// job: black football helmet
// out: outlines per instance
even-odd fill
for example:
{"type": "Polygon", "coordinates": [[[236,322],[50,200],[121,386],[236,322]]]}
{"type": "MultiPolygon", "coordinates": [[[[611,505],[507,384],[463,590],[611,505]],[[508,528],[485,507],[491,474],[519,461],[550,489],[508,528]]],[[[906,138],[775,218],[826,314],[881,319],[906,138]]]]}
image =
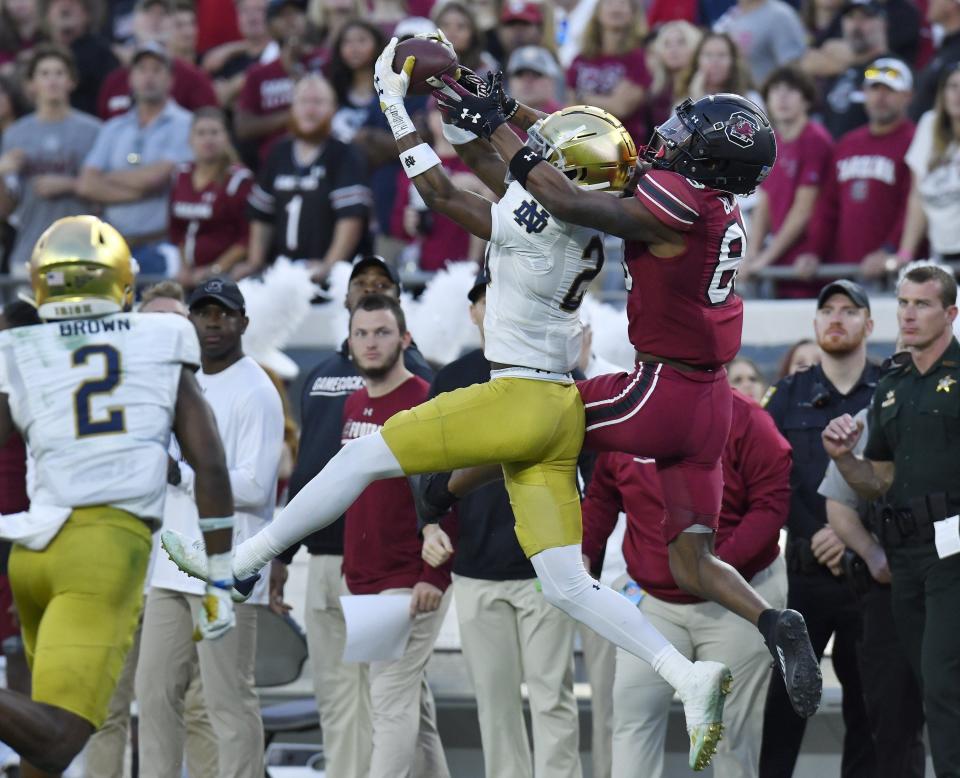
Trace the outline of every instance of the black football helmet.
{"type": "Polygon", "coordinates": [[[706,96],[696,101],[687,99],[676,108],[673,116],[655,130],[643,158],[655,168],[672,171],[706,186],[736,194],[749,194],[767,177],[776,160],[776,143],[771,125],[762,110],[752,102],[736,94],[721,93],[706,96]]]}

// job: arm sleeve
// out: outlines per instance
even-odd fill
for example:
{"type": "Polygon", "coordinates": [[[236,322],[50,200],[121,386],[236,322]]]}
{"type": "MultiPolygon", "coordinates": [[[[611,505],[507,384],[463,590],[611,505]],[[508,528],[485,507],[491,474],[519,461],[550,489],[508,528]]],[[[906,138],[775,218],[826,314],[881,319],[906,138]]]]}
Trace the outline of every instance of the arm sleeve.
{"type": "Polygon", "coordinates": [[[273,165],[276,150],[276,146],[261,168],[256,183],[253,184],[248,197],[248,214],[251,219],[272,223],[275,215],[275,199],[273,165]]]}
{"type": "Polygon", "coordinates": [[[591,566],[596,565],[603,553],[606,543],[616,524],[619,514],[623,510],[622,497],[616,482],[614,471],[616,461],[613,453],[605,452],[599,455],[582,505],[583,527],[582,553],[590,559],[591,566]]]}
{"type": "MultiPolygon", "coordinates": [[[[737,440],[737,465],[743,480],[747,507],[739,523],[717,548],[717,555],[735,568],[743,568],[777,541],[781,529],[788,517],[790,497],[790,476],[792,461],[790,445],[778,431],[771,418],[759,408],[751,407],[745,415],[742,433],[737,440]]],[[[728,448],[723,457],[728,457],[730,452],[728,448]]]]}
{"type": "Polygon", "coordinates": [[[680,175],[658,170],[651,170],[640,178],[635,193],[638,200],[664,225],[676,231],[690,232],[700,217],[698,199],[692,187],[680,175]]]}
{"type": "Polygon", "coordinates": [[[237,444],[232,466],[228,469],[236,510],[259,508],[270,501],[276,487],[276,475],[282,451],[284,426],[282,404],[275,388],[271,385],[255,391],[240,408],[241,412],[232,421],[237,430],[237,444]]]}
{"type": "Polygon", "coordinates": [[[349,144],[344,148],[344,156],[339,162],[330,194],[332,206],[338,217],[363,217],[367,215],[372,205],[372,195],[369,187],[365,163],[356,146],[349,144]]]}

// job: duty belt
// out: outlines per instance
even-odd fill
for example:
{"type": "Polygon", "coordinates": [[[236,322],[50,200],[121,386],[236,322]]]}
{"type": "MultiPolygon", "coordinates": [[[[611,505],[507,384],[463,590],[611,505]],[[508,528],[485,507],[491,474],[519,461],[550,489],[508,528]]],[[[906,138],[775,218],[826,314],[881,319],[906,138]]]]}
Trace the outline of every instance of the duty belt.
{"type": "Polygon", "coordinates": [[[957,512],[956,510],[951,511],[949,506],[957,500],[945,491],[911,499],[909,508],[894,507],[887,504],[880,504],[875,514],[874,528],[882,545],[885,549],[927,545],[933,542],[935,534],[933,523],[957,512]]]}

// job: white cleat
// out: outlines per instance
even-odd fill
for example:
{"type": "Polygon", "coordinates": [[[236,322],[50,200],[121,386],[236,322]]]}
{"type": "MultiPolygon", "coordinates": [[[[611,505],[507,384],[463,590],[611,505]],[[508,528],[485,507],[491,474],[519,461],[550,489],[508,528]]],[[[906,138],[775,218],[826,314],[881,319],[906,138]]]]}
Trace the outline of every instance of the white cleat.
{"type": "MultiPolygon", "coordinates": [[[[173,530],[162,530],[160,538],[161,544],[171,561],[183,572],[189,576],[209,584],[207,554],[204,541],[194,539],[173,530]]],[[[234,585],[231,589],[231,598],[236,602],[242,603],[248,599],[252,593],[254,585],[260,578],[260,573],[243,580],[238,580],[234,575],[234,585]]]]}
{"type": "Polygon", "coordinates": [[[730,670],[721,663],[709,661],[697,661],[682,685],[677,691],[683,703],[690,742],[689,765],[695,771],[703,770],[710,762],[723,735],[722,717],[725,700],[732,687],[733,679],[730,670]]]}

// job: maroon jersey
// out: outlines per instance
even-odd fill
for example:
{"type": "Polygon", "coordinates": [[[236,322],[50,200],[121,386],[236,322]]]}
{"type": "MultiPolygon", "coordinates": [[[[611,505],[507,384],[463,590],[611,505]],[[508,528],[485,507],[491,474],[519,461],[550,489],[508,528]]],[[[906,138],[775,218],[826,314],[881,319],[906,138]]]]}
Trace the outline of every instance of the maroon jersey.
{"type": "Polygon", "coordinates": [[[181,164],[176,174],[170,196],[170,210],[169,233],[171,242],[182,248],[183,262],[189,266],[202,266],[212,264],[228,249],[237,244],[247,245],[248,223],[246,216],[246,202],[254,180],[252,172],[240,165],[231,166],[222,180],[212,182],[201,190],[196,190],[192,178],[196,163],[181,164]]]}
{"type": "MultiPolygon", "coordinates": [[[[210,77],[202,70],[194,65],[176,57],[172,61],[173,82],[171,89],[171,98],[189,112],[205,106],[217,106],[218,102],[210,77]]],[[[129,67],[119,67],[108,74],[101,87],[98,96],[98,115],[105,121],[127,112],[133,105],[129,82],[129,67]]]]}
{"type": "Polygon", "coordinates": [[[745,252],[746,236],[735,195],[709,188],[669,171],[652,170],[640,179],[634,195],[658,220],[671,229],[685,233],[686,247],[685,252],[670,258],[660,258],[651,253],[646,243],[627,241],[625,249],[625,270],[628,292],[627,308],[629,338],[635,350],[709,369],[717,368],[730,361],[737,353],[741,342],[743,313],[742,299],[734,293],[734,279],[745,252]]]}
{"type": "Polygon", "coordinates": [[[879,249],[895,250],[899,243],[904,224],[911,183],[911,172],[904,159],[912,140],[915,128],[912,122],[904,120],[891,132],[881,135],[874,135],[867,126],[856,129],[842,136],[835,146],[826,178],[820,192],[808,233],[808,249],[820,257],[823,263],[859,263],[870,253],[879,249]]]}
{"type": "MultiPolygon", "coordinates": [[[[421,559],[421,542],[418,536],[418,523],[409,483],[405,477],[378,480],[370,484],[347,510],[344,531],[343,571],[350,592],[354,594],[375,594],[390,588],[411,588],[420,581],[429,582],[444,591],[449,584],[451,561],[440,568],[433,568],[421,559]]],[[[427,400],[429,393],[429,384],[418,376],[413,376],[389,394],[371,399],[365,387],[348,396],[344,407],[342,443],[379,431],[387,420],[399,411],[411,408],[427,400]]]]}
{"type": "MultiPolygon", "coordinates": [[[[771,564],[779,554],[779,533],[788,516],[790,492],[791,453],[789,444],[778,431],[771,417],[755,402],[737,392],[733,392],[731,428],[722,457],[724,487],[716,544],[716,555],[735,568],[748,580],[771,564]]],[[[583,553],[595,562],[600,559],[607,539],[615,526],[620,511],[627,513],[627,529],[623,544],[624,557],[631,577],[653,596],[669,602],[692,603],[701,601],[677,586],[670,571],[668,549],[661,532],[665,509],[662,489],[654,461],[621,452],[605,452],[599,456],[583,505],[583,553]]]]}

